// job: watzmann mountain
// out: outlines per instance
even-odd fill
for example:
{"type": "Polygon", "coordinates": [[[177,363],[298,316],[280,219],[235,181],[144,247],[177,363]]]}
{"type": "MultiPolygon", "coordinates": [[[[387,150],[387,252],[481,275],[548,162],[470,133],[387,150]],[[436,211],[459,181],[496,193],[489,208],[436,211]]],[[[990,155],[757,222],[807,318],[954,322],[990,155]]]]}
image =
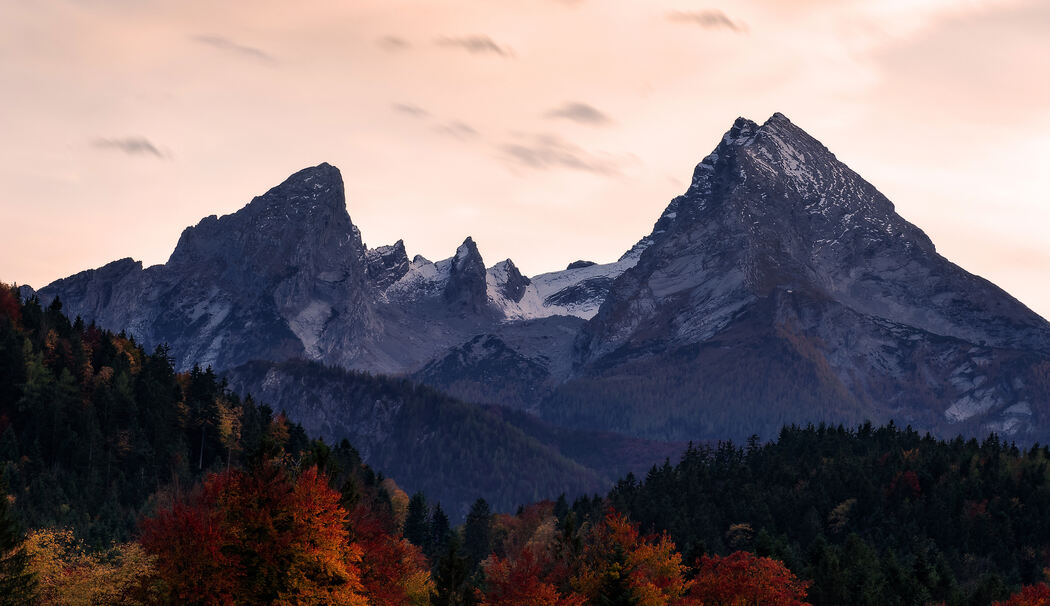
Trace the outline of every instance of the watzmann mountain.
{"type": "MultiPolygon", "coordinates": [[[[352,370],[406,376],[467,400],[526,409],[558,425],[666,440],[771,437],[785,422],[893,420],[946,435],[1000,432],[1025,441],[1050,439],[1050,325],[1002,290],[941,257],[925,233],[899,216],[889,200],[783,115],[776,114],[762,125],[740,118],[696,169],[688,192],[672,201],[650,232],[613,264],[571,263],[566,270],[526,278],[509,259],[488,267],[470,237],[449,258],[435,262],[407,255],[404,243],[368,249],[348,214],[339,170],[326,164],[300,171],[232,215],[207,218],[185,231],[167,264],[146,268],[128,258],[54,282],[39,291],[42,298],[62,297],[66,311],[151,344],[168,343],[179,366],[207,365],[230,371],[255,359],[277,362],[302,358],[352,370]]],[[[295,394],[269,386],[270,393],[295,394]]]]}

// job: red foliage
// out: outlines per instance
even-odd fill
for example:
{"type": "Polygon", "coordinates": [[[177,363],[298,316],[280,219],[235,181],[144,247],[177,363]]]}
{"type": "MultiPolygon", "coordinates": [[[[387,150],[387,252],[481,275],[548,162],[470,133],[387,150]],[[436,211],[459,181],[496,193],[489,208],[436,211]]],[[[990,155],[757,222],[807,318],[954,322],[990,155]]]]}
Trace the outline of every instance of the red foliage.
{"type": "Polygon", "coordinates": [[[0,282],[0,318],[4,317],[8,318],[12,325],[17,326],[20,324],[21,316],[21,306],[19,298],[11,286],[4,283],[0,282]]]}
{"type": "Polygon", "coordinates": [[[602,522],[581,532],[578,537],[568,536],[554,528],[554,519],[548,508],[536,507],[516,518],[502,521],[508,533],[503,546],[504,557],[494,556],[485,562],[486,583],[483,604],[571,606],[598,602],[608,589],[615,587],[637,603],[649,606],[668,606],[688,603],[684,595],[689,586],[680,557],[668,536],[645,537],[622,515],[610,512],[602,522]]]}
{"type": "Polygon", "coordinates": [[[548,580],[550,565],[545,554],[534,546],[523,549],[512,559],[493,558],[486,563],[486,583],[487,589],[482,600],[482,605],[531,606],[577,606],[585,603],[583,596],[573,593],[564,596],[555,585],[548,580]]]}
{"type": "Polygon", "coordinates": [[[264,465],[250,473],[239,469],[213,475],[184,503],[178,503],[142,523],[142,544],[157,557],[157,573],[167,584],[173,598],[182,603],[334,603],[366,605],[359,576],[360,548],[348,541],[345,512],[339,504],[339,494],[328,486],[327,479],[312,468],[293,478],[275,465],[264,465]]]}
{"type": "Polygon", "coordinates": [[[921,493],[921,488],[918,476],[914,471],[907,471],[903,472],[898,472],[892,481],[889,490],[889,494],[894,494],[902,498],[919,496],[921,493]]]}
{"type": "Polygon", "coordinates": [[[749,604],[762,604],[766,606],[804,606],[809,582],[800,580],[781,562],[742,551],[738,551],[726,557],[712,556],[702,556],[690,596],[708,606],[735,606],[749,604]]]}
{"type": "Polygon", "coordinates": [[[205,602],[210,599],[217,604],[234,604],[238,586],[238,575],[233,569],[234,561],[223,552],[222,547],[229,539],[221,521],[221,512],[206,505],[199,494],[190,504],[176,503],[172,509],[159,511],[155,517],[144,521],[142,543],[149,552],[159,555],[156,563],[158,575],[167,582],[178,601],[189,604],[205,602]]]}
{"type": "Polygon", "coordinates": [[[378,515],[365,504],[360,503],[350,512],[349,525],[353,541],[360,546],[365,555],[361,563],[361,582],[372,606],[394,606],[411,603],[411,589],[421,589],[418,585],[427,574],[427,562],[420,549],[406,540],[390,532],[388,520],[378,515]]]}
{"type": "Polygon", "coordinates": [[[1013,595],[1005,602],[995,602],[995,606],[1050,606],[1050,587],[1044,583],[1038,583],[1040,584],[1025,586],[1019,592],[1013,595]]]}

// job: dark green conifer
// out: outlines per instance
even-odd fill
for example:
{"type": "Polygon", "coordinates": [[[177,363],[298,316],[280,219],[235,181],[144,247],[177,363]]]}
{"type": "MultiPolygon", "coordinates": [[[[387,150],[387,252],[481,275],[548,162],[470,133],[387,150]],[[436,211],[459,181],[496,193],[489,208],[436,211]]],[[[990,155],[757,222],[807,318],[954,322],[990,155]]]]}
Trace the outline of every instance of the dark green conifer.
{"type": "Polygon", "coordinates": [[[10,511],[8,497],[0,479],[0,606],[32,604],[35,600],[37,583],[35,577],[29,569],[29,557],[24,545],[24,534],[10,511]]]}

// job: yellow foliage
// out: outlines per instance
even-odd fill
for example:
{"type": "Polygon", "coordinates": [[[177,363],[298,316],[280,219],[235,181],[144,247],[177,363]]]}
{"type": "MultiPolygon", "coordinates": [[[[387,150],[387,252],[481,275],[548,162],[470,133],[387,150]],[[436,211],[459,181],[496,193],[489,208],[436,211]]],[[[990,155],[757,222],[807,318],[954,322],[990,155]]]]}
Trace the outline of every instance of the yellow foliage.
{"type": "Polygon", "coordinates": [[[410,500],[409,496],[399,487],[393,478],[385,478],[380,484],[390,498],[396,523],[398,527],[402,527],[407,516],[408,505],[410,500]]]}
{"type": "Polygon", "coordinates": [[[42,529],[29,532],[26,543],[30,559],[30,568],[38,577],[41,605],[93,606],[102,604],[111,605],[135,605],[152,603],[154,578],[153,560],[138,543],[118,544],[103,552],[86,552],[69,529],[42,529]]]}

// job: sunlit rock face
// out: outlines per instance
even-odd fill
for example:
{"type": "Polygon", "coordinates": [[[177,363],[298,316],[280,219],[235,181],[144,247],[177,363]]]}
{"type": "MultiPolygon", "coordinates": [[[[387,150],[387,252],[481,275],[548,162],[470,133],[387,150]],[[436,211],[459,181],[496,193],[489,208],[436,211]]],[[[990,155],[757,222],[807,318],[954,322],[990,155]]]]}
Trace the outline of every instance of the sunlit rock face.
{"type": "Polygon", "coordinates": [[[469,236],[448,259],[409,258],[404,242],[368,249],[348,215],[340,171],[326,164],[302,170],[232,215],[207,218],[185,231],[167,264],[146,268],[128,258],[54,283],[39,291],[43,301],[60,295],[68,311],[116,330],[126,330],[149,345],[168,343],[180,369],[199,364],[226,370],[249,360],[311,359],[346,368],[410,376],[466,399],[529,409],[562,424],[664,439],[771,437],[784,423],[895,421],[944,434],[1002,432],[1023,440],[1050,439],[1050,325],[1002,290],[941,257],[926,234],[896,214],[891,202],[786,117],[777,113],[762,125],[740,118],[696,169],[688,191],[671,202],[648,235],[613,263],[573,262],[564,270],[526,278],[509,258],[486,268],[481,252],[469,236]]]}

